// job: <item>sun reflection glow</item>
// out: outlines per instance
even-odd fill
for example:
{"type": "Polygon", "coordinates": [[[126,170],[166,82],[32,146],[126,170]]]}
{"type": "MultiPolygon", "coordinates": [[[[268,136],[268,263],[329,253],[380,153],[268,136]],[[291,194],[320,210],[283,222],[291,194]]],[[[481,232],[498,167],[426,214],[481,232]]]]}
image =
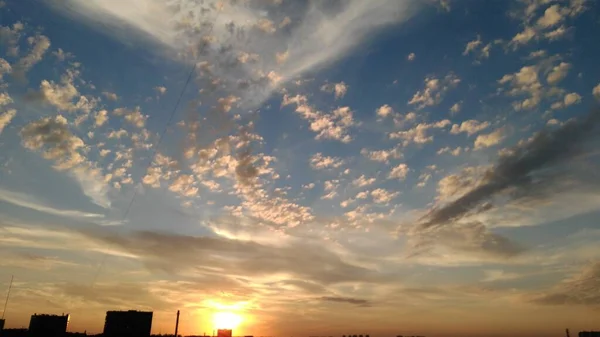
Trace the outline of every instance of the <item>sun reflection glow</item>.
{"type": "Polygon", "coordinates": [[[218,312],[213,315],[213,322],[215,329],[234,329],[238,327],[242,321],[242,317],[240,315],[230,312],[218,312]]]}

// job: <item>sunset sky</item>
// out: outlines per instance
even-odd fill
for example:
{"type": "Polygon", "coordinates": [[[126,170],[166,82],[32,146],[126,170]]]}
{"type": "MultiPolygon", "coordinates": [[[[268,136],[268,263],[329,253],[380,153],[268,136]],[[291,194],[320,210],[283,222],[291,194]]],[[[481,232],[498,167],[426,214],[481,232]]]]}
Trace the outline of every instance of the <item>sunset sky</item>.
{"type": "Polygon", "coordinates": [[[101,332],[106,310],[154,310],[153,333],[173,333],[176,310],[181,310],[180,334],[203,334],[220,327],[234,326],[234,335],[290,336],[368,334],[374,337],[403,335],[450,336],[563,336],[565,327],[574,331],[600,329],[600,109],[600,3],[592,0],[356,0],[352,1],[248,0],[0,0],[0,294],[3,302],[12,274],[14,281],[5,317],[7,327],[27,326],[32,313],[71,313],[70,331],[101,332]]]}

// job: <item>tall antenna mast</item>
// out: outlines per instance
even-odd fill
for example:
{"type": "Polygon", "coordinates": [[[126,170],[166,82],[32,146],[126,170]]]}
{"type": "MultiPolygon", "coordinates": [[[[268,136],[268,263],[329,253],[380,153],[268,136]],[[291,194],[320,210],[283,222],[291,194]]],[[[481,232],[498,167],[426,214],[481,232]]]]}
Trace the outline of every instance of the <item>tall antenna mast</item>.
{"type": "Polygon", "coordinates": [[[177,313],[176,322],[175,331],[175,335],[173,336],[178,337],[178,332],[179,320],[180,312],[178,309],[177,313]]]}
{"type": "Polygon", "coordinates": [[[9,298],[14,278],[14,275],[12,275],[7,294],[4,306],[3,313],[1,319],[4,319],[6,311],[9,298]]]}

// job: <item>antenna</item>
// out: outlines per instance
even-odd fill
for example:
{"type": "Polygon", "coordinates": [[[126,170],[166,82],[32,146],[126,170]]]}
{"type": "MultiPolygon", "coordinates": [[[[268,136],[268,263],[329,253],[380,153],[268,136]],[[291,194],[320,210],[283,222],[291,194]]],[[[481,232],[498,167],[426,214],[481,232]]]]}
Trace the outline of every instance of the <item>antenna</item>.
{"type": "Polygon", "coordinates": [[[174,336],[177,337],[178,337],[178,330],[179,322],[180,312],[178,309],[177,314],[176,321],[175,332],[174,336]]]}
{"type": "Polygon", "coordinates": [[[4,319],[6,311],[9,298],[14,278],[14,275],[12,275],[7,294],[4,306],[3,313],[1,318],[4,319]]]}

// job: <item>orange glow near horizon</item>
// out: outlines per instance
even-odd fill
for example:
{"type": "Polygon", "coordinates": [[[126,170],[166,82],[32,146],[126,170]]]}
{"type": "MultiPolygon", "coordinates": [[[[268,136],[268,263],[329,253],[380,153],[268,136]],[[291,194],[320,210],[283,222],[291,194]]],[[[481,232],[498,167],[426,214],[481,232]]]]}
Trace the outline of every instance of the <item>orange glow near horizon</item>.
{"type": "Polygon", "coordinates": [[[238,314],[231,312],[218,312],[213,315],[213,324],[215,329],[236,329],[243,321],[242,317],[238,314]]]}

